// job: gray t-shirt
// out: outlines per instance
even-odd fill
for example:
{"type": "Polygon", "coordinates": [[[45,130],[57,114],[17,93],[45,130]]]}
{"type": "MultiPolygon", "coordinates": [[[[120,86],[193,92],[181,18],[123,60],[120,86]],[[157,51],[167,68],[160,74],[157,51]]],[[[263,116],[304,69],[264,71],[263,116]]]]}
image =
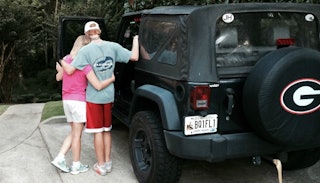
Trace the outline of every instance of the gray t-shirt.
{"type": "MultiPolygon", "coordinates": [[[[115,62],[122,62],[127,63],[131,56],[131,51],[127,50],[117,43],[106,41],[100,43],[96,43],[92,42],[80,49],[75,59],[71,64],[76,68],[80,70],[84,69],[86,65],[90,64],[92,66],[93,70],[100,81],[110,78],[112,76],[115,66],[115,62]]],[[[99,91],[94,88],[89,81],[86,91],[86,100],[89,102],[99,104],[104,104],[109,103],[114,101],[114,87],[113,83],[109,85],[104,89],[99,91]]]]}

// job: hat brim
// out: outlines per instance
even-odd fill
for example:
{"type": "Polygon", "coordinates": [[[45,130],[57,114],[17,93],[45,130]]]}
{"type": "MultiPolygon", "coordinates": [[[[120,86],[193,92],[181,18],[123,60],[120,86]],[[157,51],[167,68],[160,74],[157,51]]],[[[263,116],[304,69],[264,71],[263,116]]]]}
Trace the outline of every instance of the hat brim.
{"type": "Polygon", "coordinates": [[[101,30],[99,28],[93,27],[89,27],[91,28],[87,29],[85,33],[86,33],[91,30],[98,30],[101,34],[101,30]]]}

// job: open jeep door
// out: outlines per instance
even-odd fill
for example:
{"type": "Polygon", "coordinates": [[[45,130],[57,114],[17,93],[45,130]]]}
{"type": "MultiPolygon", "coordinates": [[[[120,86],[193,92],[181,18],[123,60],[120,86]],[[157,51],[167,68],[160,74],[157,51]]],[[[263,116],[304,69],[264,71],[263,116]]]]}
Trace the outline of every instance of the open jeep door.
{"type": "Polygon", "coordinates": [[[105,40],[107,40],[106,28],[105,25],[104,20],[103,18],[95,17],[82,17],[76,16],[78,17],[72,16],[61,16],[59,20],[58,42],[58,51],[57,49],[58,58],[62,58],[70,52],[72,48],[74,42],[79,35],[83,35],[84,33],[84,25],[89,21],[94,21],[98,23],[102,32],[101,34],[101,38],[105,40]]]}

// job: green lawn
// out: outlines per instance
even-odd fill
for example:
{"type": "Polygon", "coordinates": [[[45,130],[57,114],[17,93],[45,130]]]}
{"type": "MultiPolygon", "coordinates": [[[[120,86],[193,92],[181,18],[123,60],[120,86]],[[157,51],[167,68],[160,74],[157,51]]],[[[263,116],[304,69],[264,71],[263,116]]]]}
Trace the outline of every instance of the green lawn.
{"type": "Polygon", "coordinates": [[[52,102],[47,102],[44,107],[42,114],[41,121],[43,121],[51,117],[64,115],[63,106],[62,101],[50,101],[52,102]]]}
{"type": "MultiPolygon", "coordinates": [[[[49,102],[46,102],[42,112],[41,122],[42,121],[51,117],[64,115],[63,107],[62,102],[63,101],[53,101],[49,102]]],[[[0,104],[0,115],[4,113],[10,105],[2,104],[0,104]]]]}
{"type": "Polygon", "coordinates": [[[4,113],[10,105],[0,104],[0,115],[4,113]]]}

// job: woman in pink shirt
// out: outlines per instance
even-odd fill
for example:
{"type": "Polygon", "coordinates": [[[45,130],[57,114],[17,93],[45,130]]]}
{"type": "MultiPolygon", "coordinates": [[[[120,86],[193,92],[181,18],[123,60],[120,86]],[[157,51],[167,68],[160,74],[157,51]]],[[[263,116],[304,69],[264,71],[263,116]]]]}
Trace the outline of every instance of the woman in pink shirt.
{"type": "MultiPolygon", "coordinates": [[[[86,172],[89,168],[89,166],[85,165],[80,162],[81,144],[81,137],[84,125],[86,121],[86,95],[87,79],[98,91],[104,88],[114,81],[115,79],[114,75],[110,78],[103,81],[99,81],[94,73],[91,66],[89,64],[84,70],[77,70],[71,75],[66,74],[63,70],[61,66],[57,62],[56,67],[58,72],[56,75],[56,80],[58,81],[62,80],[62,96],[64,112],[66,116],[67,120],[70,124],[71,128],[71,132],[65,139],[63,143],[59,153],[54,159],[51,163],[55,166],[61,170],[65,172],[69,172],[73,174],[77,174],[82,172],[86,172]],[[71,169],[67,166],[65,159],[65,154],[71,149],[72,151],[72,157],[73,161],[71,169]]],[[[90,38],[84,35],[82,35],[77,38],[69,55],[66,55],[63,59],[66,63],[71,63],[80,49],[82,47],[90,42],[90,38]]]]}

